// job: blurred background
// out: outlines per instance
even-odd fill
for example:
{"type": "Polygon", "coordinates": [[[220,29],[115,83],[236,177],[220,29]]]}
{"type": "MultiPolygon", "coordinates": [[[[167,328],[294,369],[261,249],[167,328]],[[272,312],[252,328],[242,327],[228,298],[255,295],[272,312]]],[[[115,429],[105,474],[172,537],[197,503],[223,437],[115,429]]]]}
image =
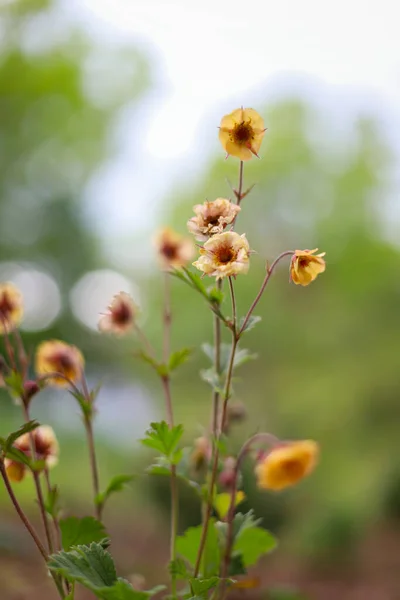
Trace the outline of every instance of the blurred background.
{"type": "MultiPolygon", "coordinates": [[[[140,345],[135,338],[117,340],[97,334],[97,317],[117,291],[129,291],[141,307],[141,325],[156,347],[161,347],[161,282],[150,237],[164,223],[184,233],[195,203],[232,195],[227,181],[237,182],[238,161],[226,160],[216,135],[221,116],[242,105],[257,108],[267,126],[260,159],[245,164],[245,186],[256,184],[240,216],[240,230],[246,232],[254,251],[250,273],[237,281],[239,311],[244,315],[263,278],[266,260],[289,248],[319,248],[327,253],[327,272],[307,289],[288,284],[287,265],[279,268],[258,309],[262,322],[244,341],[260,358],[244,366],[234,392],[248,408],[248,419],[233,431],[232,445],[236,448],[256,430],[268,430],[283,438],[314,438],[322,447],[321,465],[307,482],[278,496],[256,490],[250,466],[243,480],[249,503],[281,540],[279,550],[255,569],[266,587],[294,586],[316,600],[398,600],[400,596],[400,464],[399,451],[400,405],[400,200],[400,44],[394,3],[390,0],[319,2],[206,0],[201,3],[116,0],[0,0],[0,281],[12,280],[24,293],[26,312],[22,335],[32,351],[39,340],[57,337],[78,345],[85,354],[90,384],[102,382],[96,428],[103,486],[112,475],[124,472],[140,474],[126,493],[111,500],[105,518],[121,574],[142,573],[150,585],[164,578],[168,551],[168,481],[142,475],[151,457],[137,442],[151,420],[164,418],[162,391],[151,370],[133,358],[140,345]]],[[[52,478],[60,484],[66,514],[84,515],[92,496],[83,431],[75,401],[65,393],[45,391],[34,401],[33,416],[53,426],[60,438],[62,459],[52,478]]],[[[24,530],[12,512],[8,498],[0,488],[0,600],[51,599],[54,595],[24,530]]],[[[197,374],[208,362],[198,349],[172,384],[177,422],[187,423],[187,443],[209,424],[210,390],[197,374]]],[[[173,348],[195,347],[212,338],[212,320],[206,306],[179,281],[173,282],[173,348]]],[[[1,391],[1,436],[20,425],[20,409],[1,391]]],[[[199,506],[192,492],[182,489],[181,528],[199,522],[199,506]]],[[[32,484],[27,480],[16,490],[29,515],[36,518],[32,484]]]]}

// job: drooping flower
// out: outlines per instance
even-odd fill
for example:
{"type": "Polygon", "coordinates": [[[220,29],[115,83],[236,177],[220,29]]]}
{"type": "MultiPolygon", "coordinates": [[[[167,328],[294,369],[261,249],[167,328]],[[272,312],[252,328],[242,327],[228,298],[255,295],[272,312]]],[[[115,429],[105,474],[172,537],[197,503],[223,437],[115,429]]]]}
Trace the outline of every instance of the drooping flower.
{"type": "Polygon", "coordinates": [[[21,292],[11,283],[0,283],[0,335],[12,330],[16,327],[18,327],[22,320],[23,314],[23,302],[21,292]]]}
{"type": "Polygon", "coordinates": [[[129,294],[122,292],[114,296],[108,308],[108,313],[101,316],[98,325],[99,330],[102,332],[107,332],[119,335],[123,335],[133,328],[137,311],[137,308],[129,294]]]}
{"type": "Polygon", "coordinates": [[[263,119],[253,108],[239,108],[222,118],[219,130],[219,138],[222,145],[227,154],[237,157],[242,161],[250,160],[253,156],[257,156],[260,148],[265,131],[263,119]]]}
{"type": "Polygon", "coordinates": [[[194,234],[196,239],[200,241],[206,240],[213,235],[222,233],[226,226],[234,221],[238,213],[241,209],[239,206],[232,203],[228,200],[223,198],[217,198],[216,200],[195,205],[193,209],[196,215],[189,220],[187,224],[189,231],[194,234]]]}
{"type": "Polygon", "coordinates": [[[325,256],[325,252],[315,255],[319,248],[312,250],[296,250],[292,257],[290,267],[290,276],[292,281],[297,285],[307,286],[318,277],[317,276],[325,271],[326,265],[325,260],[321,257],[325,256]]]}
{"type": "MultiPolygon", "coordinates": [[[[32,458],[31,447],[31,437],[32,435],[35,451],[35,459],[39,461],[44,461],[44,468],[50,469],[57,464],[59,453],[59,446],[53,429],[49,426],[44,426],[38,427],[30,433],[26,433],[19,437],[14,443],[14,447],[24,453],[27,457],[32,458]]],[[[18,462],[12,459],[6,458],[4,463],[8,477],[11,481],[20,482],[26,474],[27,468],[24,464],[18,462]]]]}
{"type": "Polygon", "coordinates": [[[216,277],[218,279],[239,274],[247,274],[249,267],[249,260],[250,248],[247,240],[245,234],[240,235],[235,232],[224,232],[224,233],[216,235],[209,239],[200,250],[200,258],[192,264],[207,275],[216,277]]]}
{"type": "Polygon", "coordinates": [[[53,373],[58,373],[64,377],[55,375],[46,379],[46,382],[59,387],[69,387],[69,380],[73,383],[78,382],[81,378],[84,365],[84,359],[82,354],[78,348],[59,340],[49,340],[41,343],[38,347],[36,352],[35,361],[36,372],[41,376],[53,373]]]}
{"type": "Polygon", "coordinates": [[[260,488],[278,491],[297,483],[313,471],[317,463],[319,452],[318,444],[315,441],[309,440],[304,441],[290,442],[277,446],[267,453],[262,456],[255,469],[257,479],[257,483],[260,488]]]}
{"type": "Polygon", "coordinates": [[[211,458],[212,452],[212,447],[209,439],[205,436],[201,436],[195,440],[194,444],[194,448],[190,459],[190,463],[193,469],[196,473],[206,468],[211,458]]]}
{"type": "Polygon", "coordinates": [[[194,245],[191,239],[183,236],[168,227],[163,227],[156,235],[154,240],[161,266],[163,269],[168,270],[172,268],[180,268],[187,265],[194,255],[195,250],[194,245]]]}

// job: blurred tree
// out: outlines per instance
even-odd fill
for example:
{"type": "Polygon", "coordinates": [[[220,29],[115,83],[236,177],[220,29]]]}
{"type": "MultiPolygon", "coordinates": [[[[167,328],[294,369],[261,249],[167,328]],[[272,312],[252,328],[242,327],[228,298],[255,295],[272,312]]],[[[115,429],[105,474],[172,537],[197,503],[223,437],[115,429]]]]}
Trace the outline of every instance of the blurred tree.
{"type": "MultiPolygon", "coordinates": [[[[99,250],[94,233],[84,218],[81,203],[87,182],[105,159],[109,159],[115,150],[111,134],[118,121],[121,108],[139,101],[150,83],[149,64],[136,47],[120,45],[104,48],[68,18],[59,4],[48,0],[14,0],[4,5],[0,12],[1,46],[0,71],[0,261],[10,261],[44,270],[55,279],[64,298],[81,275],[100,264],[99,250]]],[[[66,308],[47,334],[54,336],[62,335],[70,340],[77,340],[82,331],[73,319],[65,301],[66,308]]],[[[89,335],[81,336],[83,349],[90,349],[90,359],[96,362],[102,347],[89,335]]]]}

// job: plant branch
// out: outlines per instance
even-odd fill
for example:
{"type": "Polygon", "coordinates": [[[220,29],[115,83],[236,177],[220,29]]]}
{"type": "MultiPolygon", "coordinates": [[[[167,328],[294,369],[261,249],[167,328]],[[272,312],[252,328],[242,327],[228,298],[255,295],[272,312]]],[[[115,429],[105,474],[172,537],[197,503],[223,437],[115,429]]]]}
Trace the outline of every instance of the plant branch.
{"type": "MultiPolygon", "coordinates": [[[[164,298],[163,321],[163,360],[164,364],[168,364],[170,355],[172,315],[171,310],[171,301],[169,273],[167,271],[164,276],[164,298]]],[[[171,500],[171,521],[170,544],[170,561],[176,560],[176,542],[179,514],[179,503],[177,487],[176,465],[171,465],[171,476],[170,480],[171,500]]],[[[174,426],[172,399],[170,385],[170,376],[168,372],[167,374],[161,377],[166,403],[167,419],[170,429],[174,426]]],[[[177,592],[176,583],[176,573],[171,573],[171,592],[173,597],[176,597],[177,592]]]]}
{"type": "Polygon", "coordinates": [[[293,255],[293,251],[285,251],[278,256],[274,261],[271,266],[267,266],[267,272],[263,282],[259,291],[248,312],[245,317],[242,325],[238,334],[238,337],[240,337],[244,330],[247,324],[250,317],[261,298],[271,276],[275,268],[281,259],[286,256],[293,255]]]}
{"type": "MultiPolygon", "coordinates": [[[[220,365],[221,341],[221,322],[220,318],[216,315],[214,315],[214,366],[216,374],[219,375],[221,366],[220,365]]],[[[218,390],[214,390],[212,400],[212,431],[214,439],[214,443],[217,438],[218,432],[218,427],[219,405],[220,395],[218,390]]],[[[217,284],[217,290],[221,292],[222,286],[222,280],[218,280],[216,286],[217,284]]]]}

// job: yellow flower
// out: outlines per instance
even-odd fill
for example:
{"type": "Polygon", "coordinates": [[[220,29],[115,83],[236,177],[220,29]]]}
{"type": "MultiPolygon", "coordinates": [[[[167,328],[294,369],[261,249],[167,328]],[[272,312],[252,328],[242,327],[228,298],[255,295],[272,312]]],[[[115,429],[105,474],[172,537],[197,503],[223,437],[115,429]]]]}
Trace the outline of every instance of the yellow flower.
{"type": "Polygon", "coordinates": [[[246,274],[249,268],[249,260],[250,248],[247,240],[245,234],[240,235],[235,232],[227,232],[213,236],[208,240],[200,250],[200,258],[193,263],[196,268],[210,276],[214,276],[218,279],[239,274],[246,274]]]}
{"type": "Polygon", "coordinates": [[[257,156],[260,148],[265,131],[263,119],[254,109],[248,108],[239,108],[222,118],[219,130],[219,138],[222,145],[227,154],[237,157],[242,161],[246,161],[251,159],[253,155],[257,156]]]}
{"type": "Polygon", "coordinates": [[[161,266],[163,269],[168,270],[172,268],[180,268],[187,265],[194,255],[194,245],[191,239],[182,236],[168,227],[163,227],[156,235],[154,240],[161,266]]]}
{"type": "Polygon", "coordinates": [[[232,203],[228,200],[223,198],[219,198],[210,202],[207,201],[202,204],[195,205],[193,208],[196,216],[190,219],[187,224],[189,231],[194,234],[197,240],[202,241],[206,240],[213,235],[218,234],[223,232],[227,225],[233,223],[238,213],[241,209],[239,206],[232,203]]]}
{"type": "Polygon", "coordinates": [[[317,248],[313,250],[296,250],[291,260],[290,271],[291,280],[296,284],[306,286],[316,279],[319,274],[324,272],[326,265],[325,260],[321,257],[325,256],[325,252],[315,255],[314,254],[319,249],[317,248]]]}
{"type": "Polygon", "coordinates": [[[274,448],[263,457],[256,467],[255,471],[258,485],[260,488],[278,491],[290,486],[294,485],[313,471],[317,463],[319,452],[318,444],[314,441],[310,440],[290,442],[281,445],[274,448]]]}
{"type": "Polygon", "coordinates": [[[128,332],[134,325],[137,308],[128,293],[121,292],[114,296],[111,303],[108,308],[109,312],[100,318],[98,325],[100,331],[113,333],[121,335],[128,332]]]}
{"type": "Polygon", "coordinates": [[[0,283],[0,335],[12,330],[19,325],[22,320],[23,314],[23,309],[22,296],[19,290],[11,283],[0,283]]]}
{"type": "MultiPolygon", "coordinates": [[[[36,372],[40,375],[44,375],[52,373],[59,373],[74,383],[80,381],[84,365],[84,359],[79,349],[60,340],[49,340],[41,343],[38,347],[36,353],[35,362],[36,372]]],[[[68,387],[69,383],[65,378],[56,376],[50,377],[45,381],[60,387],[68,387]]]]}
{"type": "MultiPolygon", "coordinates": [[[[46,468],[51,468],[57,464],[59,452],[59,446],[53,429],[49,426],[40,426],[30,433],[22,434],[14,443],[14,447],[24,453],[27,457],[32,458],[31,449],[31,436],[32,434],[34,444],[36,460],[44,461],[46,468]]],[[[11,481],[20,482],[24,477],[27,470],[26,466],[11,459],[5,458],[5,466],[8,476],[11,481]]]]}

